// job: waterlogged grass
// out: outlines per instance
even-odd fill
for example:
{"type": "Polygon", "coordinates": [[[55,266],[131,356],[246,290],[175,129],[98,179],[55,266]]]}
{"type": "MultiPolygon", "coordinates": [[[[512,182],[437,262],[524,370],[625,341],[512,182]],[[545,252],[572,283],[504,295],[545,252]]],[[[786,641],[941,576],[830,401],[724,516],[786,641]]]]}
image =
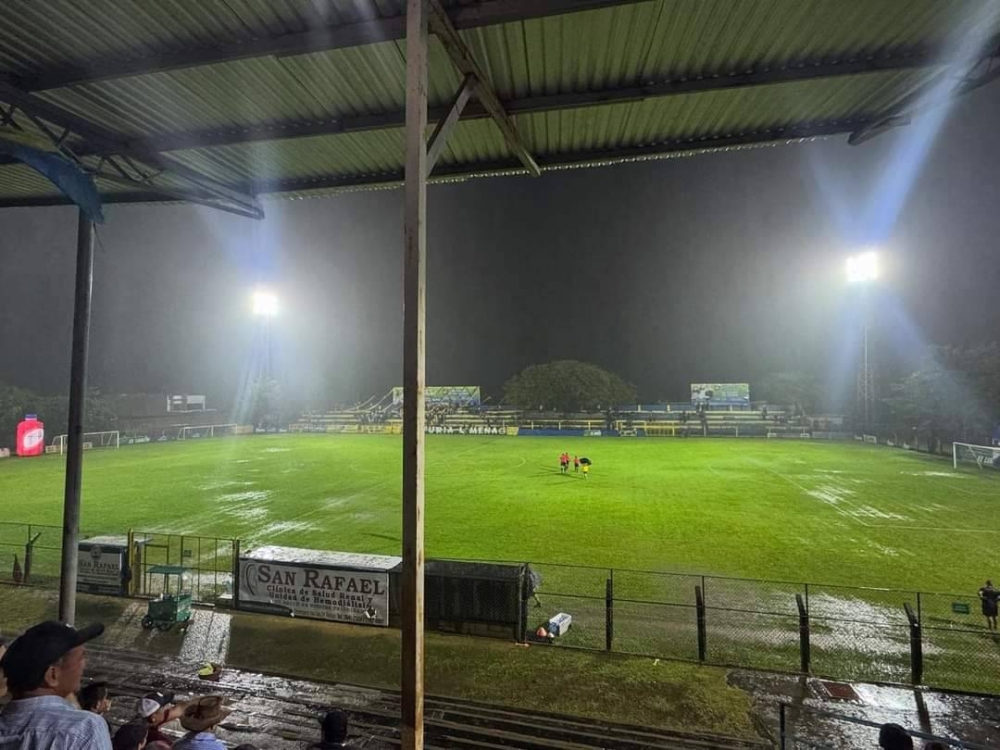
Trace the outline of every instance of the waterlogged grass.
{"type": "MultiPolygon", "coordinates": [[[[426,634],[426,682],[429,694],[537,710],[678,730],[755,738],[749,694],[727,684],[725,669],[618,655],[593,654],[543,646],[527,647],[493,639],[426,634]]],[[[400,640],[399,631],[233,612],[228,619],[228,667],[394,690],[399,688],[400,640]]],[[[140,630],[137,622],[146,604],[140,601],[80,595],[77,622],[102,621],[108,626],[100,644],[174,657],[185,654],[185,633],[179,630],[166,633],[140,630]]],[[[11,637],[33,623],[56,615],[56,598],[52,591],[0,586],[0,636],[11,637]]],[[[194,617],[210,617],[212,613],[201,609],[194,617]]],[[[200,635],[193,629],[191,637],[200,645],[200,635]]]]}
{"type": "MultiPolygon", "coordinates": [[[[429,556],[573,563],[587,565],[972,593],[995,569],[993,531],[1000,523],[1000,476],[980,471],[953,473],[946,461],[868,445],[753,440],[558,438],[429,436],[427,454],[426,541],[429,556]],[[595,461],[589,479],[557,473],[557,456],[563,449],[595,461]]],[[[266,543],[397,555],[400,550],[401,441],[397,436],[289,435],[192,441],[91,452],[85,459],[83,526],[89,532],[123,533],[129,529],[238,537],[245,548],[266,543]]],[[[56,455],[0,462],[0,502],[5,520],[60,525],[64,460],[56,455]]],[[[678,601],[660,583],[647,580],[633,583],[628,598],[678,601]]],[[[587,595],[603,596],[606,574],[598,571],[586,580],[587,595]]],[[[13,547],[0,547],[0,570],[6,576],[13,547]]],[[[695,579],[673,580],[687,601],[695,579]]],[[[728,600],[758,596],[754,591],[739,592],[732,583],[728,600]]],[[[576,594],[550,579],[548,590],[576,594]]]]}

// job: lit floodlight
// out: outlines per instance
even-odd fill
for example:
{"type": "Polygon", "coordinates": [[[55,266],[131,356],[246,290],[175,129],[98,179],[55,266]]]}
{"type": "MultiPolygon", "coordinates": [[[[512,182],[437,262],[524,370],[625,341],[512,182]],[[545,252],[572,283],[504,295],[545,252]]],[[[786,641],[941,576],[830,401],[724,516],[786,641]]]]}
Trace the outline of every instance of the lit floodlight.
{"type": "Polygon", "coordinates": [[[869,251],[847,258],[847,278],[850,283],[866,283],[871,282],[877,279],[879,274],[878,261],[878,256],[874,251],[869,251]]]}
{"type": "Polygon", "coordinates": [[[252,301],[252,311],[255,316],[264,317],[272,317],[276,315],[278,311],[278,300],[277,296],[270,292],[265,290],[257,290],[253,292],[252,301]]]}

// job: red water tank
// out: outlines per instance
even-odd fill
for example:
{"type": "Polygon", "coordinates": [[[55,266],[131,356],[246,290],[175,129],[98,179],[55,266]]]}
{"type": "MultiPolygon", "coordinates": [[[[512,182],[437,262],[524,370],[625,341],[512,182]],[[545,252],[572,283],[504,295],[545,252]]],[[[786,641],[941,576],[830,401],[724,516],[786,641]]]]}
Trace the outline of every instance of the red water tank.
{"type": "Polygon", "coordinates": [[[18,456],[25,457],[41,455],[44,451],[44,424],[37,419],[36,415],[26,415],[25,419],[18,425],[17,430],[16,451],[18,456]]]}

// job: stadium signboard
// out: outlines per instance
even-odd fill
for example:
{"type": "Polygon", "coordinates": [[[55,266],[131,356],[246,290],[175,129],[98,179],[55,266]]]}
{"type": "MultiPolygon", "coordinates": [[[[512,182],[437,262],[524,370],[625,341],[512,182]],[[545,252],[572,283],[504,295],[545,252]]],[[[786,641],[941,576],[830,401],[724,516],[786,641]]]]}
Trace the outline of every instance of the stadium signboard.
{"type": "MultiPolygon", "coordinates": [[[[426,386],[425,391],[425,405],[431,406],[438,405],[479,406],[481,402],[481,390],[479,386],[426,386]]],[[[392,401],[394,405],[403,403],[403,387],[393,387],[392,392],[392,401]]]]}
{"type": "Polygon", "coordinates": [[[389,623],[389,571],[401,563],[400,557],[331,552],[271,546],[257,549],[240,558],[238,595],[240,607],[267,609],[295,616],[341,622],[387,627],[389,623]]]}
{"type": "Polygon", "coordinates": [[[96,537],[79,542],[78,554],[77,590],[86,593],[120,596],[125,595],[128,578],[127,571],[128,566],[127,557],[128,542],[127,537],[96,537]]]}
{"type": "Polygon", "coordinates": [[[692,383],[691,388],[691,404],[706,403],[715,405],[750,406],[750,389],[748,383],[692,383]]]}

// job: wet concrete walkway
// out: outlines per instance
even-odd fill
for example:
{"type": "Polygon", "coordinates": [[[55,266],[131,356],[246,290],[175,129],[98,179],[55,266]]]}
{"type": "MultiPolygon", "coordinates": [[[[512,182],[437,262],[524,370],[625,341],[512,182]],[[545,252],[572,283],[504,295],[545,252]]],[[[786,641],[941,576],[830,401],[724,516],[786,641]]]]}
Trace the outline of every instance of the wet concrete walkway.
{"type": "Polygon", "coordinates": [[[763,732],[777,743],[779,736],[780,703],[787,703],[787,735],[847,750],[878,748],[878,730],[817,715],[810,708],[877,723],[896,723],[908,729],[1000,749],[1000,698],[861,683],[851,683],[750,671],[734,670],[729,677],[730,684],[750,692],[754,699],[755,714],[763,732]]]}

